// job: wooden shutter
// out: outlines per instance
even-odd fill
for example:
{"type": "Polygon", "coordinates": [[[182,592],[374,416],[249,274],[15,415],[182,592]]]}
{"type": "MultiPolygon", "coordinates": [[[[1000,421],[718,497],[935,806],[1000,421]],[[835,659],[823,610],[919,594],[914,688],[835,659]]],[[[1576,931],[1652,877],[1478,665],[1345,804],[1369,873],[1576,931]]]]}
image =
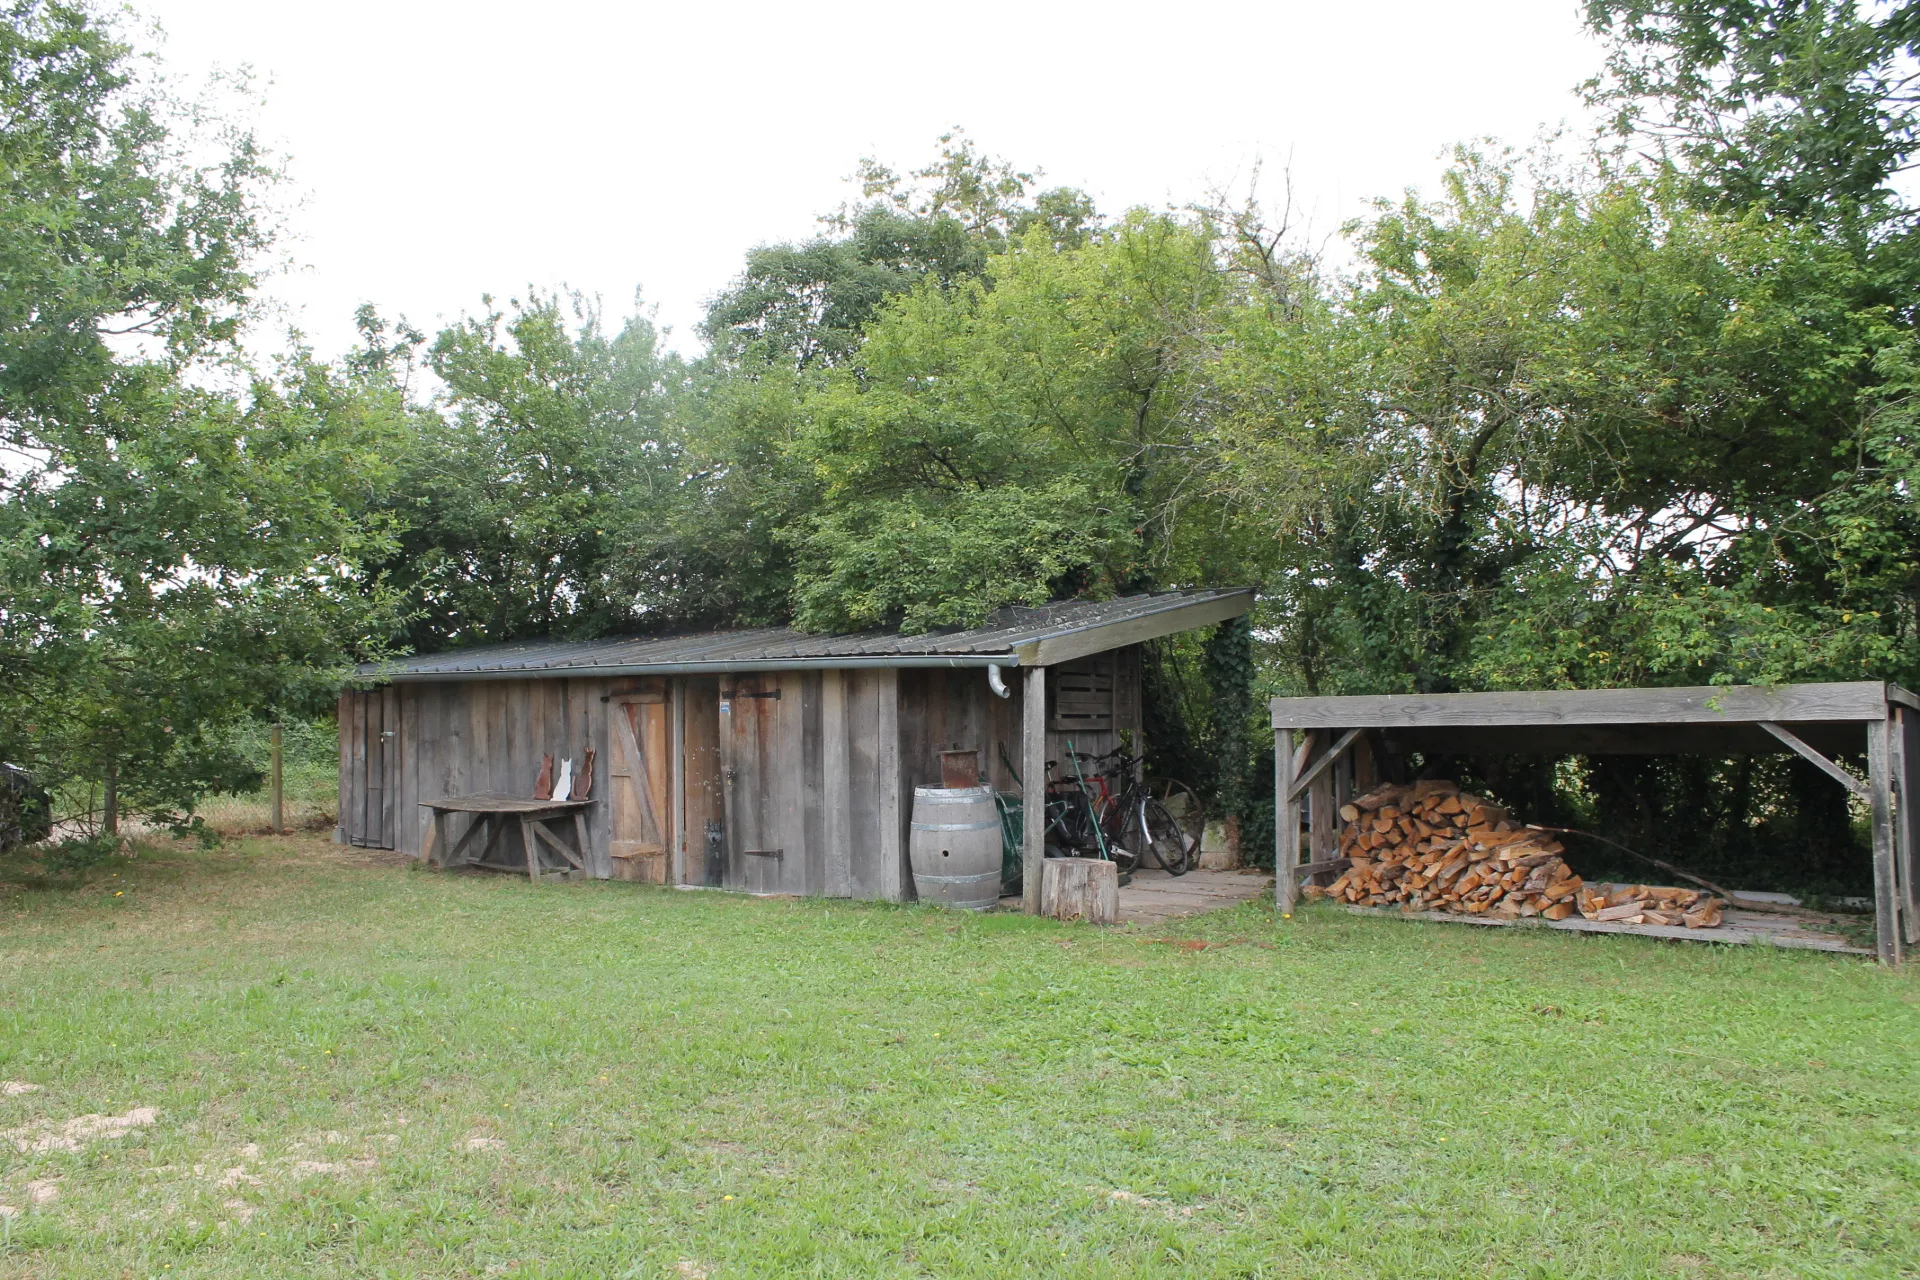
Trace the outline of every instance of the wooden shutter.
{"type": "Polygon", "coordinates": [[[1103,653],[1076,660],[1048,669],[1053,685],[1049,729],[1058,732],[1110,732],[1114,726],[1114,666],[1112,653],[1103,653]]]}

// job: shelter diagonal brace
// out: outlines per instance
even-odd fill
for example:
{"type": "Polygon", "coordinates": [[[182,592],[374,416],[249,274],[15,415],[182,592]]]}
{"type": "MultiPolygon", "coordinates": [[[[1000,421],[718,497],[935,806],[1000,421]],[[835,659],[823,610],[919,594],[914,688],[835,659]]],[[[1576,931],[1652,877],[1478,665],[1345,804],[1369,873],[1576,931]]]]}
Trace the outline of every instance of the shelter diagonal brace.
{"type": "Polygon", "coordinates": [[[1855,795],[1865,800],[1871,800],[1871,790],[1867,784],[1854,777],[1822,753],[1818,751],[1783,726],[1775,722],[1762,720],[1756,723],[1792,750],[1832,777],[1855,795]]]}
{"type": "Polygon", "coordinates": [[[1316,760],[1295,780],[1289,790],[1288,800],[1296,800],[1307,791],[1320,775],[1333,765],[1363,731],[1359,729],[1350,729],[1327,751],[1316,760]]]}

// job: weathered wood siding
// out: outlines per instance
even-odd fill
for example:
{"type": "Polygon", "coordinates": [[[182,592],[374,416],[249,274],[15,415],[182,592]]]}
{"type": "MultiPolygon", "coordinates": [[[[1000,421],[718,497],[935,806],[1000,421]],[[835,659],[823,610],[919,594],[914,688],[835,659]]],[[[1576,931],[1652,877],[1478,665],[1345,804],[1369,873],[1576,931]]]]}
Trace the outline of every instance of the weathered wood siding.
{"type": "MultiPolygon", "coordinates": [[[[577,769],[589,745],[595,749],[598,762],[592,795],[601,802],[586,810],[590,847],[585,860],[591,875],[609,877],[610,807],[606,804],[612,763],[608,737],[610,681],[597,679],[401,683],[390,687],[398,698],[400,723],[393,848],[418,857],[424,845],[425,821],[420,802],[489,791],[531,796],[544,752],[575,759],[577,769]]],[[[524,857],[517,828],[495,837],[494,857],[507,863],[524,857]]],[[[471,818],[449,816],[448,840],[458,840],[471,818]]]]}
{"type": "MultiPolygon", "coordinates": [[[[627,702],[643,702],[648,751],[669,743],[666,775],[655,774],[656,817],[669,831],[668,880],[749,891],[896,900],[912,897],[906,850],[913,786],[939,783],[941,750],[980,748],[987,777],[998,790],[1019,791],[1005,762],[1019,759],[1021,712],[1019,673],[1009,671],[1014,697],[994,697],[982,669],[877,669],[676,677],[661,692],[659,680],[541,679],[403,683],[342,699],[341,813],[374,803],[399,850],[418,856],[425,842],[422,801],[489,791],[531,795],[544,752],[580,761],[590,745],[599,761],[588,822],[587,870],[600,879],[613,876],[614,794],[625,748],[610,740],[611,717],[627,702]],[[355,698],[390,699],[393,737],[380,740],[391,762],[389,794],[372,798],[364,785],[368,718],[347,705],[355,698]],[[670,711],[671,721],[654,725],[649,713],[670,711]]],[[[1048,757],[1065,764],[1068,740],[1082,751],[1105,752],[1141,724],[1138,651],[1130,648],[1114,655],[1114,730],[1102,733],[1048,733],[1048,757]]],[[[523,858],[516,829],[497,836],[496,861],[523,858]]],[[[464,836],[468,818],[449,816],[449,842],[464,836]]]]}

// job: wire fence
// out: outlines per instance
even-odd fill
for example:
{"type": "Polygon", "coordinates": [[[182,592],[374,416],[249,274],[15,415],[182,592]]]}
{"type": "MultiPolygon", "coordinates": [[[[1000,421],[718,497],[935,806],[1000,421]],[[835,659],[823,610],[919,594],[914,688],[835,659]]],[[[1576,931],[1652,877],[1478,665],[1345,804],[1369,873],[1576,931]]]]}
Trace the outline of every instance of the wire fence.
{"type": "MultiPolygon", "coordinates": [[[[310,722],[288,722],[283,729],[283,822],[286,827],[298,830],[329,830],[336,821],[338,785],[337,736],[334,721],[327,719],[310,722]]],[[[240,834],[269,830],[271,823],[271,726],[250,726],[235,745],[249,758],[256,760],[269,781],[254,793],[205,796],[195,810],[198,815],[221,834],[240,834]]]]}

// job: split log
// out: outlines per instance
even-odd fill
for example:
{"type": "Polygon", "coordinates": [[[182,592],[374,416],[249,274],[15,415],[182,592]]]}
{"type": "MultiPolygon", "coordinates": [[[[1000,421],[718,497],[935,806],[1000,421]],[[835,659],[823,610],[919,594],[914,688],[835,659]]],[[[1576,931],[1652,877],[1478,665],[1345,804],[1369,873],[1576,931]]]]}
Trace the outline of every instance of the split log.
{"type": "Polygon", "coordinates": [[[1306,896],[1368,906],[1396,904],[1409,911],[1431,910],[1514,919],[1564,920],[1576,913],[1597,920],[1713,927],[1720,923],[1722,903],[1697,890],[1635,885],[1592,887],[1565,862],[1566,849],[1550,829],[1518,824],[1503,807],[1462,791],[1453,781],[1432,779],[1409,785],[1385,784],[1340,807],[1339,857],[1310,864],[1314,871],[1341,872],[1329,886],[1305,886],[1306,896]]]}

